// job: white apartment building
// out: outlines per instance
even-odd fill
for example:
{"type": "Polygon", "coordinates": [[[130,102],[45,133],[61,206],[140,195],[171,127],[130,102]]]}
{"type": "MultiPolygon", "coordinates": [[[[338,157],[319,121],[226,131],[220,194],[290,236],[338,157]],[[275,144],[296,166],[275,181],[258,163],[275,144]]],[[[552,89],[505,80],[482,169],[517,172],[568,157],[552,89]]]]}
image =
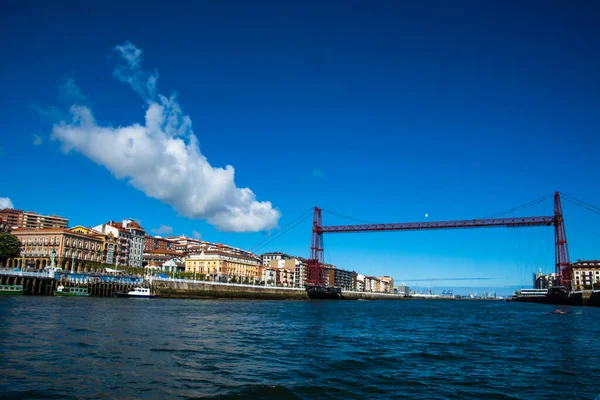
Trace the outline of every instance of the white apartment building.
{"type": "Polygon", "coordinates": [[[364,292],[365,290],[365,275],[362,274],[358,274],[356,280],[356,290],[360,292],[364,292]]]}
{"type": "Polygon", "coordinates": [[[117,238],[117,246],[113,263],[107,260],[108,264],[119,266],[142,267],[145,231],[138,223],[132,220],[124,220],[121,222],[108,221],[110,222],[94,227],[93,229],[106,234],[110,233],[117,238]]]}
{"type": "Polygon", "coordinates": [[[573,274],[573,287],[575,290],[594,289],[600,289],[600,260],[579,260],[572,264],[573,274]]]}

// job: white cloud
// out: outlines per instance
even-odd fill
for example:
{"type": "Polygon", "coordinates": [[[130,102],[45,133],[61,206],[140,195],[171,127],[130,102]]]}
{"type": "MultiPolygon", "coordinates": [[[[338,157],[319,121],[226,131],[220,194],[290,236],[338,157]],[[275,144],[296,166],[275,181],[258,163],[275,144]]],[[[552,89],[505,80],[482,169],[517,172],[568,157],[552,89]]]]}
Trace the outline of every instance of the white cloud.
{"type": "Polygon", "coordinates": [[[173,232],[173,228],[170,226],[163,225],[161,224],[159,228],[152,229],[151,231],[156,234],[172,234],[173,232]]]}
{"type": "Polygon", "coordinates": [[[119,179],[127,178],[132,185],[147,195],[169,204],[183,216],[196,219],[204,219],[222,231],[245,232],[267,230],[276,227],[281,214],[269,201],[258,202],[254,193],[248,188],[237,188],[234,181],[234,168],[228,164],[225,168],[213,167],[200,151],[198,139],[193,133],[191,119],[182,112],[175,95],[168,97],[156,93],[157,73],[152,74],[140,69],[142,51],[128,42],[115,48],[123,62],[114,70],[114,77],[128,84],[148,102],[144,122],[122,127],[100,126],[96,121],[90,108],[79,104],[71,105],[71,121],[54,124],[52,138],[60,141],[65,152],[76,150],[109,170],[119,179]]]}
{"type": "Polygon", "coordinates": [[[68,105],[74,103],[81,104],[87,102],[87,98],[81,91],[72,78],[65,76],[59,80],[59,98],[68,105]]]}
{"type": "Polygon", "coordinates": [[[141,69],[142,55],[142,50],[138,48],[130,42],[126,41],[123,45],[118,45],[113,49],[121,58],[121,63],[117,66],[113,72],[113,76],[122,82],[127,83],[139,94],[145,99],[153,101],[156,97],[156,84],[158,77],[158,72],[150,73],[141,69]]]}
{"type": "Polygon", "coordinates": [[[193,232],[192,230],[192,235],[194,239],[199,240],[202,238],[202,234],[199,232],[194,230],[193,232]]]}
{"type": "Polygon", "coordinates": [[[9,208],[14,208],[11,199],[7,197],[0,197],[0,209],[9,208]]]}
{"type": "Polygon", "coordinates": [[[38,146],[42,145],[43,141],[42,137],[40,135],[36,134],[34,134],[33,137],[33,144],[37,146],[38,146]]]}

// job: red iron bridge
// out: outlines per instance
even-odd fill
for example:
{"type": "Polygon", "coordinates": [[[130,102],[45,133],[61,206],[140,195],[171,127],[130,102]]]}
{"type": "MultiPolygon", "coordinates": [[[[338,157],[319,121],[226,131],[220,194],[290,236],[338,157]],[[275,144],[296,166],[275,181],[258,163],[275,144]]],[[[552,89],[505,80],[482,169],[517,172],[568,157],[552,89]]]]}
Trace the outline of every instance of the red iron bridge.
{"type": "MultiPolygon", "coordinates": [[[[556,284],[562,286],[568,290],[572,290],[573,276],[569,255],[565,226],[561,203],[561,195],[558,191],[553,194],[554,200],[554,215],[513,218],[492,218],[430,222],[390,223],[343,225],[335,225],[327,226],[322,224],[322,209],[314,206],[310,256],[308,262],[307,285],[325,286],[326,281],[324,263],[324,250],[323,235],[328,234],[358,232],[392,231],[407,231],[453,229],[504,227],[512,228],[521,227],[528,227],[553,226],[555,241],[555,271],[557,275],[557,280],[556,284]]],[[[566,199],[580,206],[596,212],[600,211],[600,209],[563,193],[566,199]]],[[[542,198],[518,208],[520,209],[534,204],[553,196],[550,194],[542,198]]]]}

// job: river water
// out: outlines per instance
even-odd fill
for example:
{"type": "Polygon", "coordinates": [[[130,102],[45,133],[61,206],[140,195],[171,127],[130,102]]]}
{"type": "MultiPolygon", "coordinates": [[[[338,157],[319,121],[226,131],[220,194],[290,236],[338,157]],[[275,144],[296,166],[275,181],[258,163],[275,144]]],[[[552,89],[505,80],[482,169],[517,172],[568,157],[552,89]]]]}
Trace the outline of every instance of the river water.
{"type": "Polygon", "coordinates": [[[231,398],[248,399],[257,398],[306,399],[310,398],[521,399],[595,399],[600,393],[600,308],[568,308],[569,315],[552,315],[550,306],[496,301],[454,301],[432,300],[381,301],[254,301],[77,298],[5,296],[0,299],[0,399],[40,398],[231,398]]]}

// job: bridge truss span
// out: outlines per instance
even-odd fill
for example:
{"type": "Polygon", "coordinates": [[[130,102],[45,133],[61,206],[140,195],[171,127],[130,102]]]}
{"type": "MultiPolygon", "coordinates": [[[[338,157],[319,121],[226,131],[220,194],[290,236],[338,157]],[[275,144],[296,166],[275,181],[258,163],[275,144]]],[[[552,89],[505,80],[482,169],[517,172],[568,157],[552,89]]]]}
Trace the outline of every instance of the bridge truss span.
{"type": "Polygon", "coordinates": [[[434,230],[447,229],[470,228],[493,227],[521,227],[544,226],[552,226],[555,220],[553,216],[539,216],[537,217],[481,219],[431,222],[393,223],[379,224],[344,225],[332,226],[320,226],[321,232],[326,233],[369,232],[372,231],[397,231],[420,230],[434,230]]]}
{"type": "Polygon", "coordinates": [[[324,252],[323,233],[343,233],[362,232],[405,231],[455,229],[502,227],[512,228],[555,226],[555,268],[560,284],[568,289],[572,289],[572,274],[565,229],[559,192],[555,192],[554,197],[554,215],[512,218],[492,218],[464,220],[421,222],[366,224],[322,226],[322,210],[318,207],[314,207],[314,213],[310,257],[308,261],[308,269],[307,284],[324,286],[326,281],[323,264],[324,252]]]}

